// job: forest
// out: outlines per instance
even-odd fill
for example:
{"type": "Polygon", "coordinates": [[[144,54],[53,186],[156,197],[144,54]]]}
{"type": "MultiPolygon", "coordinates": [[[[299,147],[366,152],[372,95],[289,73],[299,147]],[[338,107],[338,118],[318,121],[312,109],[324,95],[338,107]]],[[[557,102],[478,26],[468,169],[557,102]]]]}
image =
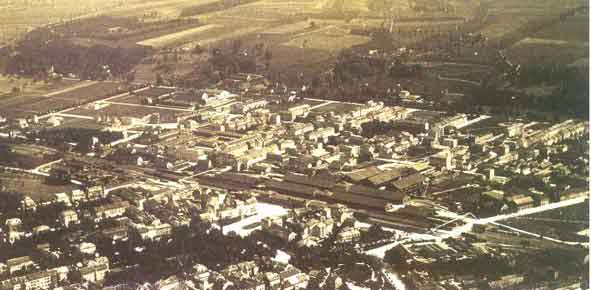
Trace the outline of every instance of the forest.
{"type": "Polygon", "coordinates": [[[72,74],[83,79],[89,79],[100,80],[126,73],[150,53],[150,48],[135,46],[127,48],[109,46],[98,44],[83,46],[75,43],[67,38],[53,32],[48,28],[41,28],[30,33],[14,47],[10,49],[4,49],[0,55],[3,59],[0,63],[4,64],[2,70],[7,74],[15,74],[25,76],[31,76],[45,74],[53,68],[53,72],[64,75],[72,74]]]}

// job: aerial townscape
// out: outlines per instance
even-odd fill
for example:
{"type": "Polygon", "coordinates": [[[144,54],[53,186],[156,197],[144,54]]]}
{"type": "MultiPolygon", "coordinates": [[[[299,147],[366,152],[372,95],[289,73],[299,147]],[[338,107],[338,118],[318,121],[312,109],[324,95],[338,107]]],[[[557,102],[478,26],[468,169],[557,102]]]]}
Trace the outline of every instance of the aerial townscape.
{"type": "Polygon", "coordinates": [[[0,2],[0,290],[298,290],[506,289],[511,290],[589,289],[589,6],[584,0],[114,0],[5,0],[0,2]]]}

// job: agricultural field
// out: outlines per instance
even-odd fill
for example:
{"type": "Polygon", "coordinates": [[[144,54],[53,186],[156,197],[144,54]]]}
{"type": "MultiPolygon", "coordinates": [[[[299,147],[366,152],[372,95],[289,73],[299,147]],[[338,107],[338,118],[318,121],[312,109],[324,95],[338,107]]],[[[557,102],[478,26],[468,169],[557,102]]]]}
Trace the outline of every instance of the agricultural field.
{"type": "Polygon", "coordinates": [[[84,1],[68,0],[57,0],[52,4],[47,1],[27,5],[21,1],[3,1],[0,4],[0,12],[3,16],[0,20],[0,47],[4,43],[10,42],[37,27],[51,23],[60,22],[67,19],[71,19],[94,14],[101,10],[116,6],[117,0],[88,0],[84,1]]]}
{"type": "MultiPolygon", "coordinates": [[[[500,1],[491,1],[487,3],[488,7],[488,16],[481,32],[487,37],[492,40],[499,39],[506,35],[523,27],[530,22],[537,21],[542,21],[550,17],[554,17],[562,13],[568,9],[578,7],[586,3],[586,1],[578,0],[553,1],[551,0],[529,0],[519,1],[504,0],[500,1]]],[[[524,37],[536,37],[545,38],[541,35],[535,36],[532,35],[524,35],[524,37]]],[[[569,30],[559,30],[563,33],[569,30]]],[[[531,34],[535,34],[537,32],[532,30],[531,34]]],[[[585,28],[579,28],[578,30],[585,28]]]]}
{"type": "Polygon", "coordinates": [[[567,64],[575,61],[588,55],[588,43],[575,43],[559,40],[554,40],[531,38],[525,38],[508,49],[507,55],[520,63],[546,63],[567,64]]]}
{"type": "Polygon", "coordinates": [[[114,95],[127,89],[126,86],[116,82],[110,82],[106,81],[102,82],[87,81],[78,86],[74,87],[70,89],[57,92],[46,95],[46,97],[63,100],[74,100],[81,103],[99,99],[114,95]]]}
{"type": "MultiPolygon", "coordinates": [[[[44,95],[63,90],[78,85],[78,81],[63,80],[49,83],[41,82],[34,82],[30,79],[20,78],[22,79],[13,79],[0,77],[0,89],[4,92],[0,96],[0,116],[12,118],[18,118],[41,113],[53,108],[57,108],[62,106],[64,102],[60,101],[52,101],[44,95]],[[11,90],[16,86],[20,91],[16,93],[11,90]]],[[[73,102],[65,100],[66,105],[73,102]]]]}
{"type": "Polygon", "coordinates": [[[0,97],[0,115],[12,118],[17,118],[29,116],[36,114],[40,115],[52,111],[64,109],[79,104],[107,97],[115,94],[120,90],[125,89],[120,84],[112,82],[89,82],[67,81],[61,81],[52,85],[42,86],[17,94],[10,94],[0,97]]]}
{"type": "Polygon", "coordinates": [[[197,45],[204,46],[208,46],[225,41],[241,38],[246,36],[252,34],[262,31],[262,27],[258,26],[249,26],[247,27],[234,29],[230,27],[224,27],[223,31],[212,30],[204,32],[198,39],[194,39],[191,41],[185,42],[180,48],[188,49],[192,49],[197,45]]]}
{"type": "Polygon", "coordinates": [[[504,15],[494,15],[488,17],[487,24],[483,29],[479,31],[481,33],[490,40],[494,41],[501,38],[510,32],[534,19],[534,17],[523,16],[519,17],[515,17],[504,15]]]}
{"type": "Polygon", "coordinates": [[[369,42],[369,37],[354,35],[332,35],[321,33],[312,34],[295,38],[283,44],[284,45],[292,47],[309,48],[326,51],[327,52],[336,52],[359,45],[365,44],[369,42]]]}
{"type": "Polygon", "coordinates": [[[564,41],[574,43],[589,43],[589,16],[577,15],[577,16],[569,17],[566,20],[542,30],[534,34],[533,37],[541,39],[564,41]]]}
{"type": "MultiPolygon", "coordinates": [[[[265,30],[264,33],[267,34],[276,34],[282,36],[301,32],[306,30],[311,29],[311,21],[301,21],[297,22],[288,24],[284,24],[274,27],[265,30]]],[[[316,19],[312,21],[316,22],[316,19]]]]}
{"type": "Polygon", "coordinates": [[[172,45],[173,44],[181,42],[185,39],[198,37],[201,34],[206,31],[211,30],[221,26],[214,24],[210,24],[202,26],[181,31],[178,32],[144,40],[137,43],[137,44],[146,46],[150,46],[156,48],[160,48],[172,45]]]}
{"type": "Polygon", "coordinates": [[[183,9],[198,4],[211,2],[215,0],[131,0],[123,2],[119,0],[87,0],[83,1],[69,0],[55,0],[53,1],[39,1],[29,5],[20,1],[8,1],[8,4],[0,3],[0,12],[4,16],[0,21],[0,48],[3,44],[12,42],[28,32],[38,27],[53,23],[59,23],[72,20],[107,15],[118,17],[142,17],[147,22],[165,19],[172,19],[178,17],[183,9]]]}
{"type": "Polygon", "coordinates": [[[17,78],[0,75],[0,100],[4,97],[9,97],[14,94],[13,90],[18,89],[18,95],[45,95],[60,90],[69,88],[78,84],[78,81],[74,80],[64,80],[47,82],[41,81],[35,81],[29,78],[17,78]]]}

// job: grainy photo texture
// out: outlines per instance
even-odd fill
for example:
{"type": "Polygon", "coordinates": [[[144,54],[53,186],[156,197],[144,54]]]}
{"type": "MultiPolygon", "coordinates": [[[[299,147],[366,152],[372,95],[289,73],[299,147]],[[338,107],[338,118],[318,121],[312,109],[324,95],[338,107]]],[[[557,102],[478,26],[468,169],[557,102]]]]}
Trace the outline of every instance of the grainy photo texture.
{"type": "Polygon", "coordinates": [[[0,0],[0,290],[526,290],[589,290],[589,3],[585,0],[0,0]]]}

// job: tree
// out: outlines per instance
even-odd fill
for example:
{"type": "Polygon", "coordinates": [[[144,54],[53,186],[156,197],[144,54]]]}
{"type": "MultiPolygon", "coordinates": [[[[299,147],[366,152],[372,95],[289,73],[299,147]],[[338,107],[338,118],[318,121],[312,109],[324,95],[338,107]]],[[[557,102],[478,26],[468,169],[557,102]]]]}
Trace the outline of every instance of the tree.
{"type": "Polygon", "coordinates": [[[163,78],[161,74],[157,74],[156,79],[156,85],[162,85],[164,81],[163,82],[163,78]]]}
{"type": "Polygon", "coordinates": [[[11,91],[12,94],[17,95],[20,93],[21,89],[18,87],[16,86],[12,88],[11,91]]]}
{"type": "Polygon", "coordinates": [[[384,262],[391,264],[393,266],[401,268],[406,268],[408,265],[406,259],[401,251],[402,250],[398,247],[394,247],[394,248],[386,252],[384,258],[384,262]]]}
{"type": "Polygon", "coordinates": [[[192,51],[193,54],[201,54],[205,52],[205,50],[201,47],[202,46],[198,44],[196,45],[195,46],[192,51]]]}

